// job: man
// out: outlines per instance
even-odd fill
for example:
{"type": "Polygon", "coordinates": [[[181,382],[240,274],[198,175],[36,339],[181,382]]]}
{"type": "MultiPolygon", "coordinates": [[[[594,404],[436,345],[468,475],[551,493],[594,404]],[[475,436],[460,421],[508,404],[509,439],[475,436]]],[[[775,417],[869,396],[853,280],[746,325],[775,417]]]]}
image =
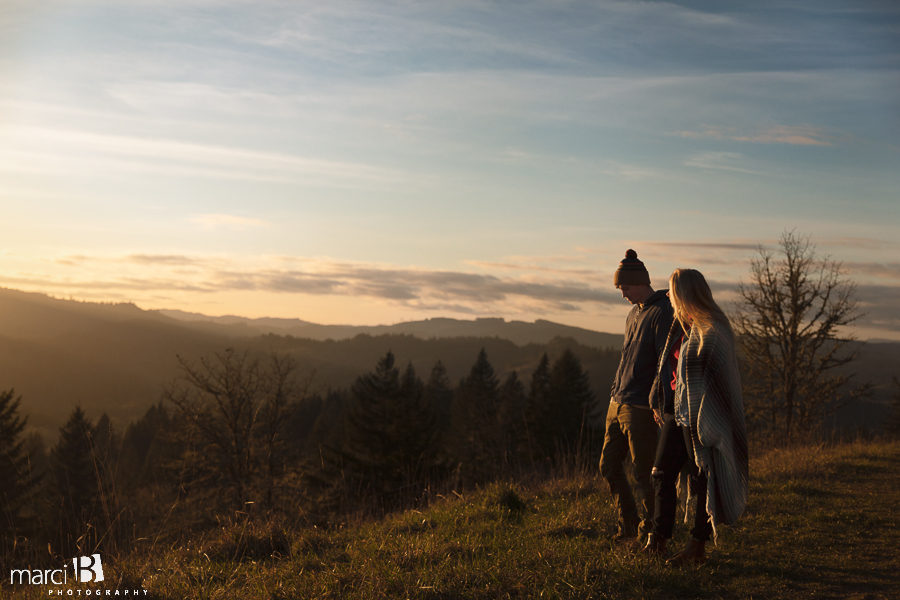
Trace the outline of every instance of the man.
{"type": "Polygon", "coordinates": [[[651,473],[656,451],[658,428],[653,416],[651,400],[652,388],[660,355],[663,350],[673,318],[673,311],[665,290],[653,291],[648,272],[634,250],[629,249],[615,273],[614,282],[623,295],[633,306],[627,317],[622,355],[611,391],[605,426],[606,430],[600,463],[600,473],[608,481],[619,519],[615,542],[634,542],[639,533],[642,537],[651,530],[654,498],[651,480],[651,473]],[[623,465],[626,457],[632,462],[640,506],[640,516],[623,465]]]}

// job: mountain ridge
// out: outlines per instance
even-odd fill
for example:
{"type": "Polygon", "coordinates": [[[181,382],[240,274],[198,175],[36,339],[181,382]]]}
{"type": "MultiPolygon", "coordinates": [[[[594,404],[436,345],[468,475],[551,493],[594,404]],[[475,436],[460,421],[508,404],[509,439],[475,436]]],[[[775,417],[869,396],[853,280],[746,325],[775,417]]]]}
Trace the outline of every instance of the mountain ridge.
{"type": "Polygon", "coordinates": [[[499,317],[484,317],[468,320],[439,317],[413,321],[407,321],[389,325],[323,325],[299,319],[265,317],[259,318],[250,318],[233,315],[212,316],[179,310],[161,309],[152,312],[186,323],[212,325],[228,328],[232,334],[249,336],[272,333],[322,341],[330,339],[338,341],[354,337],[358,335],[408,334],[425,339],[455,337],[500,337],[518,344],[537,343],[546,343],[557,337],[567,337],[589,346],[601,348],[621,348],[623,336],[574,326],[565,325],[542,319],[533,321],[509,320],[499,317]]]}
{"type": "Polygon", "coordinates": [[[320,337],[297,337],[306,321],[266,319],[256,322],[236,316],[224,324],[200,318],[193,322],[124,303],[97,303],[53,298],[45,294],[0,288],[0,390],[13,388],[23,397],[22,410],[30,419],[30,425],[50,439],[74,407],[79,405],[95,418],[105,411],[119,427],[128,424],[161,398],[166,385],[180,375],[178,356],[191,360],[232,347],[253,352],[278,352],[294,356],[303,371],[314,372],[317,391],[349,387],[356,377],[370,369],[385,352],[392,349],[399,361],[411,363],[424,378],[437,360],[443,360],[451,378],[462,377],[474,361],[480,348],[486,347],[498,374],[504,375],[516,369],[525,377],[544,352],[557,353],[571,345],[591,369],[596,389],[608,385],[612,349],[593,346],[595,340],[615,339],[614,335],[549,324],[510,323],[499,319],[466,322],[444,319],[405,326],[355,327],[315,326],[307,331],[320,337]],[[568,337],[564,333],[576,333],[587,345],[568,337]]]}
{"type": "MultiPolygon", "coordinates": [[[[0,288],[0,390],[14,388],[23,398],[22,408],[32,427],[54,440],[56,431],[74,407],[79,405],[95,418],[106,411],[117,426],[124,427],[161,399],[164,388],[180,375],[179,356],[192,360],[231,348],[265,353],[276,352],[294,356],[303,372],[314,374],[315,393],[347,388],[390,350],[395,354],[398,364],[412,364],[420,377],[427,377],[437,360],[442,361],[452,382],[467,374],[480,349],[484,348],[499,378],[514,372],[526,383],[544,352],[552,359],[571,348],[589,374],[592,389],[600,398],[607,392],[617,365],[623,336],[591,331],[540,320],[530,323],[493,318],[468,321],[442,318],[373,327],[317,325],[296,319],[248,319],[241,317],[209,317],[182,312],[179,319],[160,311],[148,311],[129,303],[95,303],[53,298],[44,294],[0,288]]],[[[871,398],[858,400],[835,417],[835,422],[853,428],[876,429],[885,423],[897,390],[890,381],[900,363],[900,342],[859,342],[860,357],[851,365],[857,383],[875,383],[871,398]]]]}

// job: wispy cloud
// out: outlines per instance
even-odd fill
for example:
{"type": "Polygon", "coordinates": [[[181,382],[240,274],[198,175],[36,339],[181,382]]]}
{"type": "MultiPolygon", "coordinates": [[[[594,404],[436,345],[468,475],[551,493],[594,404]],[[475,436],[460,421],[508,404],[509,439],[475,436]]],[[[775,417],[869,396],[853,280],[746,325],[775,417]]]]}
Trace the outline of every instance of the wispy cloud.
{"type": "Polygon", "coordinates": [[[5,128],[3,132],[12,139],[0,153],[0,168],[21,171],[31,169],[38,173],[51,173],[68,164],[74,171],[107,172],[125,169],[182,175],[204,176],[228,179],[317,182],[337,187],[350,187],[397,183],[404,180],[404,175],[397,171],[367,164],[337,161],[281,153],[251,150],[245,148],[130,135],[113,135],[77,130],[23,126],[5,128]]]}
{"type": "Polygon", "coordinates": [[[709,170],[718,170],[755,175],[761,174],[759,172],[745,167],[745,156],[739,153],[718,151],[716,152],[705,152],[693,155],[684,161],[685,166],[709,170]]]}
{"type": "Polygon", "coordinates": [[[515,262],[509,261],[505,262],[483,261],[465,261],[470,265],[481,268],[490,270],[534,272],[545,273],[561,276],[596,277],[598,272],[592,269],[584,268],[565,268],[557,266],[546,266],[532,262],[515,262]]]}
{"type": "Polygon", "coordinates": [[[24,276],[6,278],[12,284],[71,290],[94,290],[104,288],[115,292],[140,291],[162,293],[181,291],[212,293],[233,291],[288,294],[331,295],[373,298],[409,306],[436,305],[471,305],[473,309],[509,301],[527,301],[549,310],[571,310],[573,306],[584,303],[621,303],[621,298],[607,286],[594,287],[576,279],[500,276],[462,271],[403,268],[322,260],[300,260],[291,268],[248,266],[211,258],[176,255],[130,255],[119,259],[79,257],[68,264],[72,269],[60,277],[24,276]],[[112,275],[124,262],[130,265],[125,276],[112,275]],[[176,268],[191,266],[198,269],[189,276],[176,268]]]}
{"type": "MultiPolygon", "coordinates": [[[[866,275],[880,279],[893,280],[900,283],[900,262],[871,262],[843,261],[841,264],[845,272],[851,277],[862,275],[866,275]]],[[[896,306],[900,307],[900,303],[896,306]]]]}
{"type": "Polygon", "coordinates": [[[734,128],[724,128],[708,127],[695,131],[679,131],[674,134],[680,137],[694,139],[709,139],[770,144],[784,144],[800,146],[829,146],[833,145],[834,136],[829,134],[822,128],[804,125],[804,126],[775,125],[752,134],[740,133],[734,128]]]}
{"type": "Polygon", "coordinates": [[[665,242],[647,241],[642,244],[649,246],[677,248],[709,249],[735,251],[757,250],[762,245],[758,242],[756,243],[742,242],[685,242],[681,241],[669,242],[665,242]]]}
{"type": "Polygon", "coordinates": [[[125,257],[124,261],[145,265],[186,266],[190,266],[198,264],[198,260],[185,255],[142,254],[135,254],[125,257]]]}
{"type": "Polygon", "coordinates": [[[859,237],[841,236],[843,237],[831,237],[821,238],[817,241],[822,245],[829,247],[837,246],[848,248],[872,250],[896,250],[900,251],[900,240],[889,241],[882,239],[859,237]]]}
{"type": "Polygon", "coordinates": [[[900,313],[897,309],[900,304],[900,286],[874,285],[866,285],[857,287],[857,297],[860,301],[860,309],[864,313],[858,324],[862,326],[894,332],[900,331],[900,313]]]}

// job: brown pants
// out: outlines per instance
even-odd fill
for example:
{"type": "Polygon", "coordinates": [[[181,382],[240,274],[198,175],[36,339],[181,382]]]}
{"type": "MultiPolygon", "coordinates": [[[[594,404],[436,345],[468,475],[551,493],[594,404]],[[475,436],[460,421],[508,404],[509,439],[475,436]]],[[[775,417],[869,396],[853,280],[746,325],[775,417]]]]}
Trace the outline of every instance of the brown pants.
{"type": "Polygon", "coordinates": [[[651,479],[651,472],[655,456],[659,428],[655,423],[650,409],[610,402],[606,419],[606,430],[600,463],[600,472],[609,484],[613,500],[619,512],[619,532],[628,535],[635,533],[643,534],[651,531],[654,508],[654,497],[651,479]],[[638,515],[635,499],[624,469],[624,459],[629,456],[634,468],[638,499],[641,511],[638,515]]]}

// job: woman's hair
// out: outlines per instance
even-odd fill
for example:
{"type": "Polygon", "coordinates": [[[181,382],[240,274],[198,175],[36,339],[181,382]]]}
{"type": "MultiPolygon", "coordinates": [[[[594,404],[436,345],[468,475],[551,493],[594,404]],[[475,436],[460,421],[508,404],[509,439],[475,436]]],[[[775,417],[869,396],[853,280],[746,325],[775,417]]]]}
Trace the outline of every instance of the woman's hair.
{"type": "Polygon", "coordinates": [[[677,318],[685,332],[689,331],[692,319],[694,324],[698,325],[701,333],[705,330],[715,325],[721,326],[733,338],[733,333],[728,318],[714,300],[709,286],[702,273],[694,269],[676,269],[669,278],[669,295],[677,318]]]}

